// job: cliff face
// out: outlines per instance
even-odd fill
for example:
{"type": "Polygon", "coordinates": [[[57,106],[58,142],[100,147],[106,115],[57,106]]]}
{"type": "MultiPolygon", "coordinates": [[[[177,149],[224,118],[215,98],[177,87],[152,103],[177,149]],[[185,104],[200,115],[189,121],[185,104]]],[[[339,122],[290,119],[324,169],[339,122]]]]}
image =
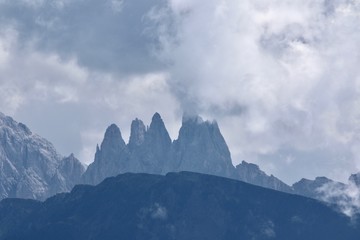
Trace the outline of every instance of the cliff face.
{"type": "Polygon", "coordinates": [[[50,142],[33,133],[23,124],[17,122],[10,117],[0,114],[0,199],[10,197],[38,199],[44,199],[57,192],[68,191],[73,187],[75,182],[85,170],[84,166],[74,157],[64,158],[58,153],[50,142]]]}
{"type": "Polygon", "coordinates": [[[174,141],[172,154],[173,159],[172,161],[174,165],[172,167],[173,171],[191,171],[227,177],[234,177],[234,169],[229,150],[216,122],[203,121],[200,117],[195,117],[191,118],[183,118],[182,126],[180,130],[178,139],[174,141]]]}

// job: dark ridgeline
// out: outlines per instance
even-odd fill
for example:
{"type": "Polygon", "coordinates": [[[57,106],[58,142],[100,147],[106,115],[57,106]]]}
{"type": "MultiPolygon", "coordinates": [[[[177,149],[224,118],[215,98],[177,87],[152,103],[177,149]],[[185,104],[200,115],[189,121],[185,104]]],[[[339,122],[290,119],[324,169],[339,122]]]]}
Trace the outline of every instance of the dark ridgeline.
{"type": "Polygon", "coordinates": [[[356,222],[315,200],[259,187],[242,182],[225,178],[195,173],[182,172],[178,173],[170,173],[165,176],[157,175],[128,173],[109,178],[97,186],[81,185],[76,186],[70,193],[58,194],[42,203],[31,200],[9,199],[3,200],[0,204],[0,240],[52,239],[53,240],[74,239],[78,240],[99,239],[107,240],[114,239],[132,239],[143,240],[154,239],[175,240],[201,239],[216,240],[249,239],[260,240],[265,239],[290,240],[317,240],[321,239],[332,240],[358,240],[360,235],[360,228],[356,222]]]}

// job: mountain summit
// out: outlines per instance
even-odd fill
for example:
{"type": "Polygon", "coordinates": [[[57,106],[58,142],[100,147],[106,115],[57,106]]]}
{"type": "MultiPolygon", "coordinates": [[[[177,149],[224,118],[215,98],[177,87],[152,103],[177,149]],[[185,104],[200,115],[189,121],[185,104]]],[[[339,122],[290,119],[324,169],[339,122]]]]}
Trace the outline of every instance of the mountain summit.
{"type": "Polygon", "coordinates": [[[229,150],[225,141],[216,122],[203,121],[200,117],[197,116],[192,118],[183,118],[182,126],[180,130],[178,139],[174,141],[173,148],[173,157],[176,164],[174,167],[174,171],[191,171],[216,175],[230,177],[234,177],[234,169],[229,150]]]}
{"type": "Polygon", "coordinates": [[[70,190],[79,179],[81,174],[85,171],[84,167],[72,154],[69,158],[64,158],[58,153],[50,142],[36,134],[32,133],[28,127],[22,123],[18,123],[10,117],[0,113],[0,199],[11,197],[38,199],[44,199],[56,193],[70,190]]]}
{"type": "Polygon", "coordinates": [[[116,125],[111,125],[106,131],[101,147],[97,149],[94,162],[88,168],[82,178],[82,183],[93,184],[97,184],[107,177],[114,176],[118,174],[127,172],[140,173],[165,174],[169,172],[190,171],[209,174],[237,179],[261,186],[291,193],[292,189],[275,177],[266,175],[257,165],[244,163],[239,165],[235,168],[232,163],[231,154],[218,126],[217,122],[204,121],[200,116],[185,114],[182,120],[182,125],[177,139],[172,142],[162,118],[159,113],[155,113],[152,118],[150,126],[145,126],[142,120],[136,119],[132,121],[129,141],[126,145],[121,137],[120,131],[116,125]]]}

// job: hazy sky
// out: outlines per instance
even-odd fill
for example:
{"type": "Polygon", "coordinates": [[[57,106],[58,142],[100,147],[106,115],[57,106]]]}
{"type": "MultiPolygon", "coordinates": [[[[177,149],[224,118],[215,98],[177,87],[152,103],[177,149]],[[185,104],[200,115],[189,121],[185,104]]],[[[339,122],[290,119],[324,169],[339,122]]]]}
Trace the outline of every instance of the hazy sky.
{"type": "Polygon", "coordinates": [[[234,165],[243,160],[259,164],[265,171],[291,183],[303,177],[312,178],[323,175],[345,182],[349,175],[360,170],[360,1],[356,0],[113,0],[0,0],[0,111],[26,124],[34,131],[50,140],[64,156],[74,152],[79,159],[87,163],[92,162],[96,144],[101,142],[107,126],[114,122],[121,128],[124,138],[128,139],[131,120],[138,116],[148,124],[154,111],[161,114],[173,139],[177,137],[183,111],[202,115],[206,119],[217,120],[231,150],[234,165]]]}

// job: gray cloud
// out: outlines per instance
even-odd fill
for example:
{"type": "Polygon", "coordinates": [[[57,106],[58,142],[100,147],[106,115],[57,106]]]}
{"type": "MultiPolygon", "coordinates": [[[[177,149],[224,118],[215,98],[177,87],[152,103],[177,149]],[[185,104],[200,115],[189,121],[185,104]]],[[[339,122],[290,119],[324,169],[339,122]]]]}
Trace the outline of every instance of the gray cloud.
{"type": "Polygon", "coordinates": [[[296,1],[274,0],[269,1],[251,0],[242,1],[158,0],[108,0],[104,1],[88,0],[0,0],[0,110],[26,123],[34,130],[51,140],[65,154],[75,152],[85,162],[92,161],[96,143],[101,141],[104,129],[115,121],[127,137],[131,119],[138,117],[148,120],[155,111],[161,112],[174,139],[179,126],[182,111],[201,114],[204,118],[217,119],[230,147],[235,164],[243,159],[260,164],[268,173],[272,173],[289,182],[293,182],[303,177],[312,178],[318,175],[326,175],[341,181],[360,169],[359,153],[360,109],[359,44],[360,40],[359,21],[359,2],[350,0],[296,1]]]}
{"type": "Polygon", "coordinates": [[[178,110],[177,103],[170,93],[168,83],[168,74],[163,71],[142,72],[129,74],[120,74],[111,71],[105,72],[101,70],[80,64],[76,55],[71,58],[63,58],[56,52],[49,53],[38,50],[36,44],[32,41],[24,41],[15,25],[9,25],[0,29],[0,108],[2,112],[13,116],[18,120],[27,124],[30,128],[52,141],[63,155],[73,152],[85,162],[92,162],[96,144],[102,140],[104,129],[114,121],[122,127],[125,138],[129,135],[129,123],[132,118],[139,117],[146,119],[151,119],[151,115],[156,111],[164,112],[164,118],[174,122],[175,114],[178,110]]]}
{"type": "Polygon", "coordinates": [[[143,16],[154,6],[163,4],[163,0],[151,0],[147,1],[135,0],[130,1],[110,0],[101,1],[93,0],[85,0],[69,1],[65,0],[29,1],[2,1],[0,11],[0,17],[2,25],[14,25],[18,31],[21,43],[33,42],[36,50],[49,53],[56,52],[61,58],[66,59],[76,56],[80,65],[96,70],[116,72],[119,74],[142,73],[164,68],[157,59],[152,56],[149,50],[152,45],[152,39],[144,32],[146,25],[143,20],[143,16]]]}
{"type": "Polygon", "coordinates": [[[350,217],[356,217],[356,215],[360,213],[360,191],[359,187],[352,182],[342,187],[335,182],[330,182],[319,188],[318,192],[322,194],[322,200],[329,203],[336,203],[340,211],[350,217]]]}
{"type": "MultiPolygon", "coordinates": [[[[358,55],[360,35],[358,23],[360,19],[358,2],[345,0],[331,1],[214,1],[186,1],[170,0],[167,8],[158,10],[153,19],[159,27],[159,40],[162,44],[159,55],[170,62],[171,88],[184,108],[219,120],[227,139],[230,139],[231,148],[236,162],[240,161],[240,156],[264,165],[268,171],[273,172],[288,181],[295,181],[303,172],[289,176],[282,165],[286,159],[281,156],[282,152],[293,149],[291,155],[295,155],[294,159],[302,160],[299,152],[312,153],[316,156],[328,157],[332,149],[337,149],[343,156],[332,157],[325,160],[312,158],[301,161],[305,165],[311,161],[321,164],[318,174],[327,174],[332,168],[340,168],[348,174],[359,170],[360,162],[356,149],[360,149],[359,140],[359,123],[360,77],[358,68],[360,59],[358,55]],[[228,103],[238,107],[233,112],[228,103]]],[[[332,172],[331,177],[344,180],[345,174],[332,172]]],[[[296,165],[288,161],[286,170],[296,165]]]]}

